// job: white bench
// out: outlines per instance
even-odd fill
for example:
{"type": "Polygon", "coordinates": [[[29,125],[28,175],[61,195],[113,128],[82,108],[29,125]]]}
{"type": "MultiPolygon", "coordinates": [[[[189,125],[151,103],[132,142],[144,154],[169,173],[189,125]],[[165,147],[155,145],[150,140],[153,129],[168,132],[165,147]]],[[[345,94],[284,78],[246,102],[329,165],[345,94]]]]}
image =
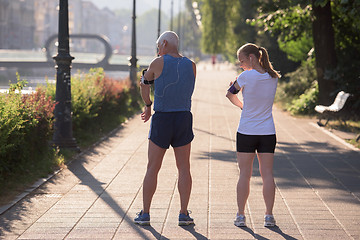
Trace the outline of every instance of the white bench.
{"type": "Polygon", "coordinates": [[[337,95],[333,103],[329,106],[318,105],[315,107],[315,111],[319,113],[319,119],[318,124],[321,126],[325,126],[331,118],[335,117],[338,112],[343,108],[350,94],[343,91],[340,91],[337,95]],[[323,119],[327,119],[326,123],[324,124],[321,123],[322,118],[323,119]]]}

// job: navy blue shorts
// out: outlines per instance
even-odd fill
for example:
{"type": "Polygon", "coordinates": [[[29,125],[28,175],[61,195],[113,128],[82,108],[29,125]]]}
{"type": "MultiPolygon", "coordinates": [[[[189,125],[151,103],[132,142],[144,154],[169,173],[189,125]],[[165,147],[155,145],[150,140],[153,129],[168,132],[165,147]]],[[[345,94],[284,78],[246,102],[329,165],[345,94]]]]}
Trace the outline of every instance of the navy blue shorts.
{"type": "Polygon", "coordinates": [[[259,153],[274,153],[276,144],[276,136],[275,134],[271,135],[247,135],[239,133],[237,133],[236,144],[237,142],[237,152],[243,152],[252,153],[256,151],[259,153]]]}
{"type": "Polygon", "coordinates": [[[152,117],[149,135],[149,139],[161,148],[168,149],[170,145],[173,147],[180,147],[189,144],[193,140],[194,136],[192,126],[193,122],[192,113],[187,111],[183,111],[181,112],[155,112],[152,117]]]}

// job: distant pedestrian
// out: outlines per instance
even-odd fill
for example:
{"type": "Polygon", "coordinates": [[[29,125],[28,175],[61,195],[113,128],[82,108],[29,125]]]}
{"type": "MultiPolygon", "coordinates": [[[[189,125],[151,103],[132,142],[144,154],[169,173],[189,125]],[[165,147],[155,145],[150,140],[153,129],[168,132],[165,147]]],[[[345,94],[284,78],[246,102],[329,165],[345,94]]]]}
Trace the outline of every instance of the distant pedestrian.
{"type": "Polygon", "coordinates": [[[213,69],[215,67],[216,61],[216,55],[212,55],[212,61],[213,69]]]}
{"type": "Polygon", "coordinates": [[[276,144],[276,136],[275,127],[272,114],[272,108],[277,86],[278,79],[281,75],[274,70],[269,60],[267,50],[254,44],[248,43],[239,48],[237,52],[237,57],[240,63],[240,67],[244,70],[230,87],[227,92],[226,97],[236,106],[242,109],[241,117],[237,132],[236,144],[237,146],[237,160],[240,171],[240,175],[237,185],[237,200],[238,210],[234,224],[240,227],[246,227],[245,207],[250,191],[250,179],[252,174],[253,162],[256,154],[259,161],[259,166],[263,184],[263,195],[266,207],[264,222],[264,226],[269,227],[273,227],[276,223],[272,213],[273,209],[275,197],[275,184],[273,174],[274,153],[276,144]],[[243,102],[238,98],[237,94],[240,90],[242,92],[243,102]]]}
{"type": "Polygon", "coordinates": [[[143,77],[140,85],[142,97],[146,105],[141,117],[144,122],[148,121],[152,117],[149,135],[148,156],[148,162],[146,174],[143,183],[143,208],[134,220],[135,223],[142,225],[150,225],[150,205],[157,186],[157,181],[158,173],[161,167],[164,155],[170,145],[173,147],[175,155],[178,172],[178,189],[180,196],[180,200],[179,225],[185,225],[194,224],[193,220],[189,215],[188,206],[192,184],[192,179],[190,169],[190,157],[191,143],[194,137],[192,126],[191,100],[194,89],[196,73],[196,67],[195,63],[186,57],[180,55],[178,51],[179,39],[176,33],[171,31],[166,31],[160,36],[156,42],[159,56],[153,59],[143,77]],[[154,84],[154,115],[152,116],[151,109],[152,102],[150,98],[150,84],[154,84]]]}

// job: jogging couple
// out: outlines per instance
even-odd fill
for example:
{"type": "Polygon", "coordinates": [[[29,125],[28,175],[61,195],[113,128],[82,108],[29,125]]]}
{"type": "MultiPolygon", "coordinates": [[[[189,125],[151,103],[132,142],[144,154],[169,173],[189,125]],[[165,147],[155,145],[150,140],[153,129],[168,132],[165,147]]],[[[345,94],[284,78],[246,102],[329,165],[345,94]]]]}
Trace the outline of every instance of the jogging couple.
{"type": "MultiPolygon", "coordinates": [[[[194,62],[180,54],[178,50],[179,39],[176,33],[171,31],[166,31],[160,35],[156,42],[159,56],[153,60],[141,78],[141,94],[146,106],[141,116],[142,120],[146,123],[152,116],[149,134],[148,157],[147,171],[143,183],[143,208],[137,215],[133,222],[142,225],[150,225],[150,205],[157,186],[157,177],[162,164],[163,157],[170,145],[173,147],[178,171],[178,188],[180,199],[179,225],[189,225],[195,222],[189,215],[188,206],[192,184],[190,169],[190,157],[191,143],[194,137],[192,126],[191,99],[195,85],[196,71],[196,66],[194,62]],[[150,87],[154,83],[154,104],[150,98],[150,87]],[[155,113],[152,115],[152,104],[155,113]]],[[[272,228],[276,224],[272,213],[275,197],[275,186],[273,172],[274,153],[276,142],[276,136],[274,123],[272,115],[272,107],[275,95],[279,73],[272,68],[266,48],[249,43],[239,48],[237,55],[240,66],[244,71],[238,76],[235,82],[231,83],[226,96],[232,104],[242,109],[241,116],[236,138],[237,150],[237,160],[240,171],[237,187],[237,199],[238,211],[235,218],[234,224],[239,227],[246,227],[245,205],[249,195],[253,163],[256,153],[260,166],[260,171],[263,182],[263,195],[266,207],[264,226],[272,228]],[[237,93],[242,92],[243,101],[239,100],[237,93]]]]}

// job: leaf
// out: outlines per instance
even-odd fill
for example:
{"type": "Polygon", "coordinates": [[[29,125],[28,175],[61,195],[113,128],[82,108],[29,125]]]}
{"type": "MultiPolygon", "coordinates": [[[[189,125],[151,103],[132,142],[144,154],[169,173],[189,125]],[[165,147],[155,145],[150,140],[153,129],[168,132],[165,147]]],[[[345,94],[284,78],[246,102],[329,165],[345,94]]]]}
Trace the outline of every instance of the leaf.
{"type": "Polygon", "coordinates": [[[328,0],[315,0],[314,3],[315,6],[321,6],[322,8],[326,6],[325,5],[330,1],[328,0]]]}

